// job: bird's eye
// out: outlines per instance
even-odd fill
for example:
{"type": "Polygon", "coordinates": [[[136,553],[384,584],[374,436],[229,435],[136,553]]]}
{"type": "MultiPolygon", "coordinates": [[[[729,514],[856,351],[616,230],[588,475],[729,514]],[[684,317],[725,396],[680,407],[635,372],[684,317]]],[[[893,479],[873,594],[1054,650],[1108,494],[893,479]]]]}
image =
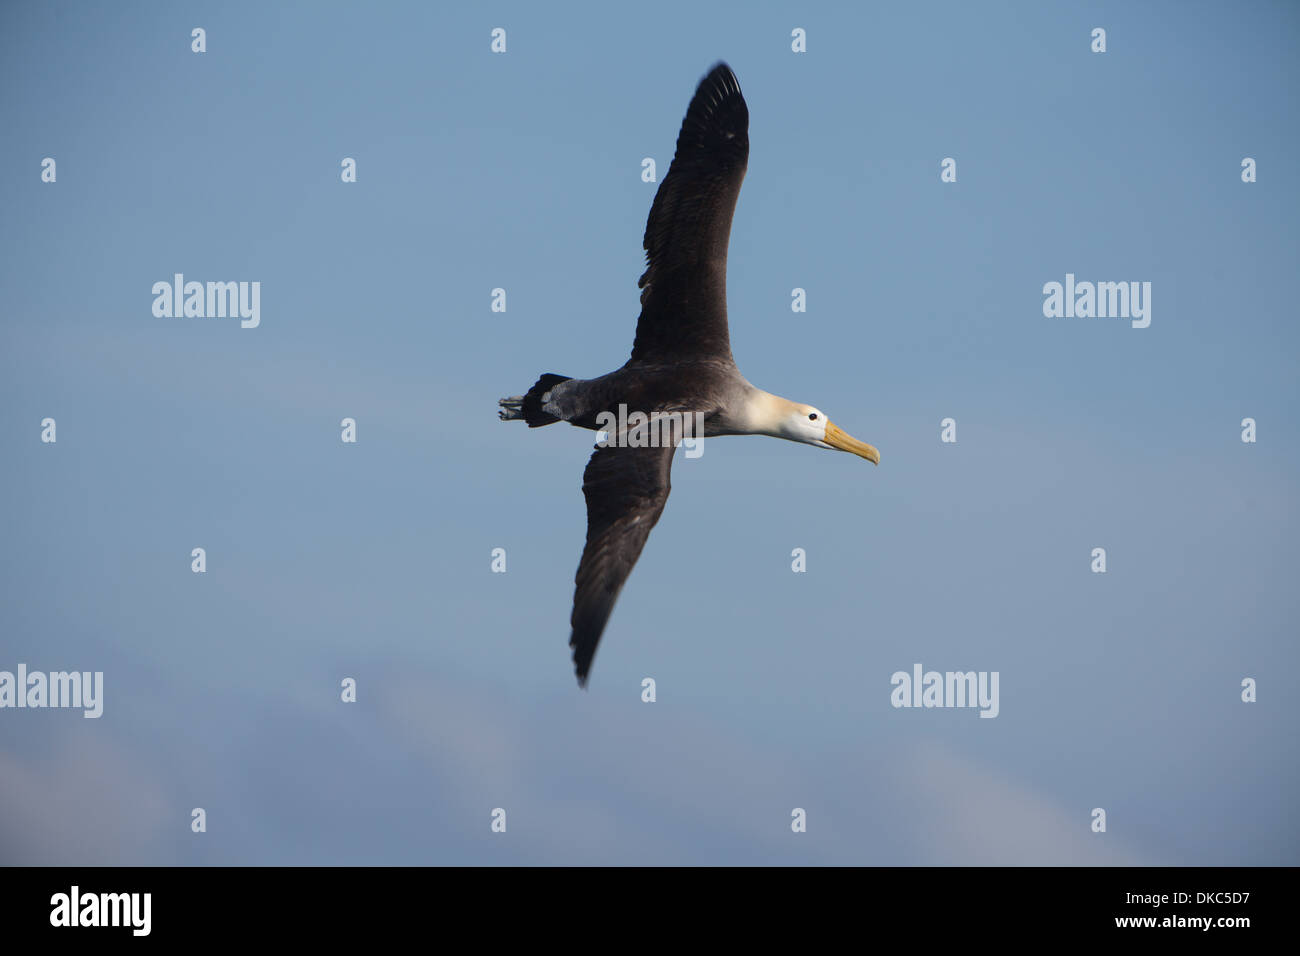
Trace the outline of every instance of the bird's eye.
{"type": "Polygon", "coordinates": [[[808,417],[810,421],[814,421],[817,420],[818,416],[816,413],[810,413],[808,417]]]}

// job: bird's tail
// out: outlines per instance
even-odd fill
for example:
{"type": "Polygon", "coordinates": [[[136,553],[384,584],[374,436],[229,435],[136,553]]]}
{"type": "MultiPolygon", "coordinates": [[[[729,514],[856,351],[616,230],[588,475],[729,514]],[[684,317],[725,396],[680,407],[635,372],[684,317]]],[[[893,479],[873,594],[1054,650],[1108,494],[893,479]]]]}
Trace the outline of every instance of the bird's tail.
{"type": "Polygon", "coordinates": [[[561,419],[543,410],[547,393],[556,385],[565,381],[569,381],[571,377],[550,373],[541,376],[537,382],[525,395],[500,399],[499,404],[501,408],[499,414],[503,421],[522,419],[531,427],[538,427],[550,424],[561,419]]]}

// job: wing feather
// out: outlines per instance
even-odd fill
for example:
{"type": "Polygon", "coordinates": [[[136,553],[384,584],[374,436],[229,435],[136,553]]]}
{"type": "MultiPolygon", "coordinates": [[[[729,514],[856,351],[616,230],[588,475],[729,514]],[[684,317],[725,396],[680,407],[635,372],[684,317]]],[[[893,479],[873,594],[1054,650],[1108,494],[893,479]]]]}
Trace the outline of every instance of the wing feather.
{"type": "Polygon", "coordinates": [[[586,543],[576,575],[570,645],[579,684],[585,686],[596,648],[620,592],[643,549],[648,536],[661,515],[670,492],[670,472],[674,448],[671,443],[663,447],[638,448],[624,447],[597,448],[584,471],[583,491],[587,502],[588,524],[586,543]]]}
{"type": "Polygon", "coordinates": [[[718,357],[731,360],[726,308],[726,265],[731,223],[748,162],[748,109],[735,76],[726,63],[719,63],[701,80],[684,118],[670,170],[660,185],[650,211],[644,237],[648,265],[639,282],[642,308],[632,354],[632,360],[669,361],[686,357],[718,357]]]}

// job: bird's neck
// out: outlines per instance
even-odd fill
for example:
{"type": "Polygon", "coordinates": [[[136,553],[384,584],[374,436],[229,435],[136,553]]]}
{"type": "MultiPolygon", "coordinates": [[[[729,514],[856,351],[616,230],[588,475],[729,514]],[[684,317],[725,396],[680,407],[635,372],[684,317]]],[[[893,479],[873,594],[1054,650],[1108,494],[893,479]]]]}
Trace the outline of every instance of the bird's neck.
{"type": "Polygon", "coordinates": [[[781,425],[789,416],[794,406],[792,402],[787,399],[752,386],[748,386],[740,413],[737,417],[737,433],[785,437],[781,425]]]}

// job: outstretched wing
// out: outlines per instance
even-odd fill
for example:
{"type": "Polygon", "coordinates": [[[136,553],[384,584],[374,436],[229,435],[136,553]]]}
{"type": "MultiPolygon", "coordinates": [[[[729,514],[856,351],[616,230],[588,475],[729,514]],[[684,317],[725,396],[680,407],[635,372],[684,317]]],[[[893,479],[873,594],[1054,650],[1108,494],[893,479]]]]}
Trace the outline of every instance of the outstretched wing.
{"type": "Polygon", "coordinates": [[[631,359],[672,362],[683,358],[715,357],[731,360],[726,308],[726,264],[731,225],[748,158],[748,110],[736,78],[726,63],[719,63],[701,80],[683,121],[671,167],[656,193],[643,239],[648,265],[639,282],[642,306],[631,359]]]}
{"type": "Polygon", "coordinates": [[[579,685],[585,686],[596,648],[620,592],[641,553],[650,532],[660,518],[670,491],[670,472],[674,448],[671,442],[660,448],[599,447],[592,456],[584,473],[583,491],[587,502],[588,524],[586,543],[576,576],[570,645],[579,685]]]}

